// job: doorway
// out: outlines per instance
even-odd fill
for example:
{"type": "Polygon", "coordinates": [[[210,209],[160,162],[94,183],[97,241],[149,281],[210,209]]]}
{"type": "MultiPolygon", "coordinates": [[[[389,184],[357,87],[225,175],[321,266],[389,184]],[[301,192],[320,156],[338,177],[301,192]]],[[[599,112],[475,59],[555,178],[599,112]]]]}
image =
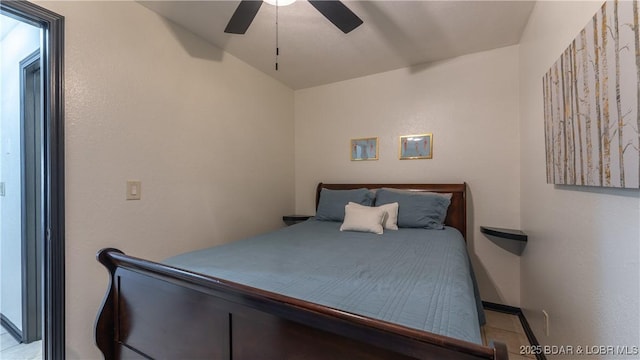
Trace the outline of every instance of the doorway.
{"type": "Polygon", "coordinates": [[[0,322],[8,332],[0,334],[4,339],[9,335],[24,343],[38,344],[43,359],[64,359],[64,213],[63,40],[64,17],[25,1],[4,2],[0,3],[0,27],[2,103],[0,114],[0,262],[2,272],[0,276],[0,322]]]}
{"type": "Polygon", "coordinates": [[[36,307],[41,301],[36,301],[31,307],[27,298],[34,294],[30,290],[37,286],[39,263],[31,252],[36,249],[36,243],[42,243],[43,235],[38,233],[37,220],[42,220],[41,216],[36,216],[36,207],[42,204],[42,191],[35,191],[35,186],[43,184],[37,177],[42,175],[37,146],[41,146],[41,120],[40,47],[41,29],[37,27],[0,14],[1,33],[0,40],[0,83],[2,96],[0,110],[0,292],[0,321],[3,327],[16,341],[11,342],[5,334],[0,354],[5,358],[7,348],[13,348],[10,356],[17,357],[24,354],[14,354],[17,350],[13,345],[40,340],[42,331],[36,322],[29,321],[41,313],[36,307]]]}

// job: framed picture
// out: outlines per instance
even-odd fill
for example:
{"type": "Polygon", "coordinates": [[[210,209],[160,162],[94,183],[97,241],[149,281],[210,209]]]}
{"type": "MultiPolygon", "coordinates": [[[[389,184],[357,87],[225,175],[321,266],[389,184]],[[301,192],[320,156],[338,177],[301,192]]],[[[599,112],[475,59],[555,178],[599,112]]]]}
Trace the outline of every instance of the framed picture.
{"type": "Polygon", "coordinates": [[[352,161],[371,160],[378,160],[378,137],[370,137],[372,138],[367,138],[351,139],[350,149],[352,161]]]}
{"type": "Polygon", "coordinates": [[[432,159],[432,151],[433,147],[432,134],[420,134],[418,135],[412,135],[400,136],[399,145],[399,160],[418,159],[432,159]]]}

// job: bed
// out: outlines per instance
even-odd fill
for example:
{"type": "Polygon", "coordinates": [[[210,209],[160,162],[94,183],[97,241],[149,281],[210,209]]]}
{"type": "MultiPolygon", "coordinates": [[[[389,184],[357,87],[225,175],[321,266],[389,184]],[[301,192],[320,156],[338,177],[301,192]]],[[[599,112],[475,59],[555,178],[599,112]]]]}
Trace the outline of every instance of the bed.
{"type": "Polygon", "coordinates": [[[97,258],[109,271],[111,280],[95,325],[96,344],[106,359],[493,359],[508,359],[506,347],[498,343],[482,347],[473,278],[464,241],[466,230],[466,184],[324,184],[320,183],[316,191],[316,207],[320,206],[317,218],[271,233],[207,249],[175,256],[158,263],[126,255],[116,249],[102,249],[97,258]],[[341,222],[322,221],[321,193],[362,188],[375,189],[394,188],[414,192],[432,192],[452,194],[442,230],[404,229],[385,231],[383,235],[339,230],[341,222]]]}

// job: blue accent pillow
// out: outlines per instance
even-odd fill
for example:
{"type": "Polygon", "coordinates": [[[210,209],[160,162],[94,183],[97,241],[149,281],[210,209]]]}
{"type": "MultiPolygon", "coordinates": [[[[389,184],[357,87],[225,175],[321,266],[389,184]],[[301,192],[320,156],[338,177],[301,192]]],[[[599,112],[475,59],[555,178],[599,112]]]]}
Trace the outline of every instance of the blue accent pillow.
{"type": "Polygon", "coordinates": [[[365,206],[372,206],[375,195],[374,193],[365,188],[349,190],[334,190],[323,188],[321,192],[315,219],[323,221],[344,221],[345,211],[345,207],[350,201],[365,206]]]}
{"type": "Polygon", "coordinates": [[[408,192],[400,192],[381,189],[376,192],[376,206],[397,202],[399,203],[397,227],[412,228],[443,229],[447,211],[451,201],[447,196],[435,193],[428,193],[422,192],[413,194],[408,192]]]}

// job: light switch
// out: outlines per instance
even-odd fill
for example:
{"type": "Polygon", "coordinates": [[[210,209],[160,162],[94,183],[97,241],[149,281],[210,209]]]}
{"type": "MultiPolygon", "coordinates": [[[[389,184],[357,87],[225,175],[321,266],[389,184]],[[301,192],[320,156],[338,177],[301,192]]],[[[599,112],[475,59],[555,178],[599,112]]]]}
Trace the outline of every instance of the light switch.
{"type": "Polygon", "coordinates": [[[127,182],[127,186],[126,199],[129,200],[140,200],[141,198],[141,181],[137,180],[130,180],[128,181],[127,182]]]}

